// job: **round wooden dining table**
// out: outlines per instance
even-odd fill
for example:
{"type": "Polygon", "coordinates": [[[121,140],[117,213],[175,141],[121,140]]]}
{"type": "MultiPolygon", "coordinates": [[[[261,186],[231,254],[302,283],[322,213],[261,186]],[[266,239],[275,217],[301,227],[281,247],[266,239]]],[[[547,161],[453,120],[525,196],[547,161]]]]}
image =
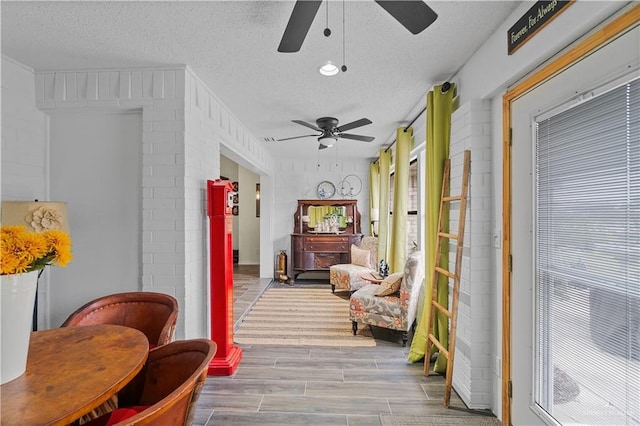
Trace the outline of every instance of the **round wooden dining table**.
{"type": "Polygon", "coordinates": [[[65,327],[35,332],[31,334],[26,370],[23,375],[0,386],[1,407],[0,420],[1,425],[58,425],[69,424],[106,402],[129,382],[142,368],[147,358],[149,344],[145,335],[136,329],[115,325],[96,325],[92,326],[65,327]]]}

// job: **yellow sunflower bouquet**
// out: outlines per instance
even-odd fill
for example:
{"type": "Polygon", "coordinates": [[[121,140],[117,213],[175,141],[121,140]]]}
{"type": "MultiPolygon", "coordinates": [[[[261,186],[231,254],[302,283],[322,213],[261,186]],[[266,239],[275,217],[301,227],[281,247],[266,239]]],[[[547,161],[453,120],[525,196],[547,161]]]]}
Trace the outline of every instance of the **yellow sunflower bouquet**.
{"type": "Polygon", "coordinates": [[[57,230],[46,230],[40,233],[28,231],[25,226],[7,226],[0,228],[0,275],[16,274],[40,270],[49,265],[65,267],[72,259],[71,244],[70,236],[65,231],[57,230]]]}

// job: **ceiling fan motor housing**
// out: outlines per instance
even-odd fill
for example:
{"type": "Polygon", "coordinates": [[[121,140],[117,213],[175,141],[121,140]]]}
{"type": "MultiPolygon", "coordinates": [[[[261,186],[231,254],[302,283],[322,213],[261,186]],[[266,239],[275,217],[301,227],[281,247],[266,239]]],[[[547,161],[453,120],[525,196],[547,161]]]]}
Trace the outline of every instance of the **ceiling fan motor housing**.
{"type": "Polygon", "coordinates": [[[334,128],[337,127],[338,123],[339,123],[338,119],[337,119],[333,117],[321,117],[316,120],[316,123],[318,127],[325,130],[329,130],[334,128]]]}

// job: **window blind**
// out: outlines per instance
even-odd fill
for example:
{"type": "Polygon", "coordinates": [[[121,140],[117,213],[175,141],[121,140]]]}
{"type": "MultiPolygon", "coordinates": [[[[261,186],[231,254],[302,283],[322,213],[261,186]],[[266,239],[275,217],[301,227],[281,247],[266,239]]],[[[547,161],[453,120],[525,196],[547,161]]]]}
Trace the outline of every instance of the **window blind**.
{"type": "Polygon", "coordinates": [[[535,234],[536,334],[535,403],[562,424],[628,425],[640,423],[640,80],[636,79],[592,98],[571,108],[535,122],[535,179],[536,191],[535,234]]]}
{"type": "MultiPolygon", "coordinates": [[[[418,222],[419,218],[418,213],[419,209],[418,202],[418,192],[419,188],[418,183],[418,162],[416,158],[410,162],[409,169],[408,207],[407,216],[407,236],[406,240],[407,248],[407,253],[411,253],[415,249],[419,247],[418,222]]],[[[390,186],[389,195],[390,199],[389,204],[391,210],[389,214],[393,215],[394,185],[395,173],[390,173],[390,186]]]]}

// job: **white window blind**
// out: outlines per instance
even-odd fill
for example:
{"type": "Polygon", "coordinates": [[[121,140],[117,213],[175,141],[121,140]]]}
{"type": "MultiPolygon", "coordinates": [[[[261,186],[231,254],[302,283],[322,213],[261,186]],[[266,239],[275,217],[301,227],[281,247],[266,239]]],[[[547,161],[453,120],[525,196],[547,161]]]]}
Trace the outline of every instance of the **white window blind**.
{"type": "Polygon", "coordinates": [[[636,79],[535,123],[536,239],[536,376],[535,403],[561,424],[618,425],[640,425],[640,80],[636,79]]]}

